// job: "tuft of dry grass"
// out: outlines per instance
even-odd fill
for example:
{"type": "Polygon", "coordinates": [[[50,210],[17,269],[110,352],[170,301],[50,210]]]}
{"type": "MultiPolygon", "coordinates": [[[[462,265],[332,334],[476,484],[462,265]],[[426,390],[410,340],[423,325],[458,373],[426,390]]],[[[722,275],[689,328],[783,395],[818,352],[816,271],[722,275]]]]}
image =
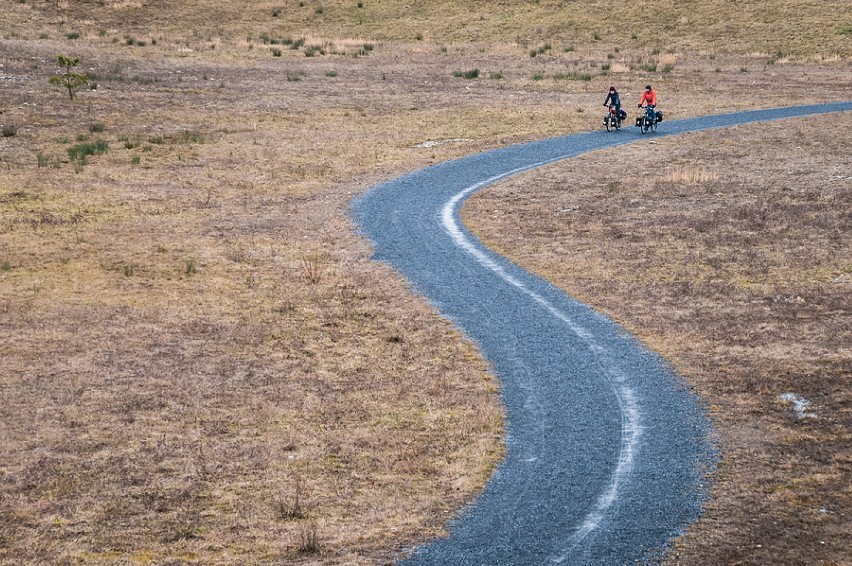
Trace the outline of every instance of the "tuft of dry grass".
{"type": "Polygon", "coordinates": [[[717,180],[719,176],[717,172],[698,166],[681,166],[668,170],[660,177],[655,181],[661,185],[670,185],[674,186],[685,185],[699,185],[711,183],[717,180]]]}
{"type": "Polygon", "coordinates": [[[852,185],[846,130],[852,125],[852,116],[842,114],[770,123],[642,143],[588,155],[490,187],[472,198],[463,211],[466,223],[490,245],[616,319],[671,361],[703,398],[718,429],[722,456],[704,515],[675,546],[667,560],[673,564],[842,564],[847,560],[852,500],[845,478],[852,453],[849,385],[852,368],[849,300],[852,291],[850,225],[852,185]],[[808,401],[812,416],[799,416],[789,394],[808,401]]]}

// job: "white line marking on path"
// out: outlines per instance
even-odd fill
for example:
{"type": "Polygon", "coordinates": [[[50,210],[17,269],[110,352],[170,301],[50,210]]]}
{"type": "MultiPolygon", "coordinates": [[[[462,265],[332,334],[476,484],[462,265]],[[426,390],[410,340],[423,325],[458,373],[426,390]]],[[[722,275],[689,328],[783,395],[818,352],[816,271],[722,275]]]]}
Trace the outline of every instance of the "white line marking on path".
{"type": "Polygon", "coordinates": [[[621,483],[631,472],[642,429],[640,420],[641,412],[633,390],[629,387],[627,377],[611,364],[607,364],[605,358],[609,357],[607,349],[599,344],[591,332],[574,321],[544,298],[514,277],[465,236],[456,219],[459,203],[473,192],[509,176],[561,160],[566,157],[560,157],[516,169],[490,178],[463,189],[446,202],[441,211],[441,221],[444,228],[458,247],[472,256],[482,265],[493,272],[506,282],[522,291],[563,323],[584,342],[593,355],[616,395],[621,413],[621,444],[619,458],[607,488],[600,494],[594,506],[585,517],[581,525],[571,534],[563,551],[552,559],[552,563],[563,563],[569,556],[570,552],[603,522],[606,512],[616,500],[621,483]]]}

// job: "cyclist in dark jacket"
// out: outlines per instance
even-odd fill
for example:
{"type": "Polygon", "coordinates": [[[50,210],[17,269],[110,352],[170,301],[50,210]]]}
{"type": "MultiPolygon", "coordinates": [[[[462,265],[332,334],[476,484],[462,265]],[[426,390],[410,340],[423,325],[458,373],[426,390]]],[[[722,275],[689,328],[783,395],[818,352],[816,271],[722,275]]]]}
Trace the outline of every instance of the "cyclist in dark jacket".
{"type": "Polygon", "coordinates": [[[617,114],[620,114],[621,106],[620,97],[614,85],[611,85],[609,91],[609,92],[602,106],[607,106],[611,103],[615,108],[617,114]]]}

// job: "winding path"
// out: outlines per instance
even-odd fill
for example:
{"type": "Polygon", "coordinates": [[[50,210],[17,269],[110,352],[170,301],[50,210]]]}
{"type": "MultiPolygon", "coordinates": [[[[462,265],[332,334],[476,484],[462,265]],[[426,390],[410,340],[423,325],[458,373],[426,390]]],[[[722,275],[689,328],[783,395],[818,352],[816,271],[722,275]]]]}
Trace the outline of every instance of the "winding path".
{"type": "MultiPolygon", "coordinates": [[[[630,564],[653,561],[664,553],[671,539],[697,518],[706,492],[702,477],[717,460],[709,436],[711,428],[698,398],[687,390],[665,362],[607,318],[484,247],[459,221],[459,207],[474,192],[505,177],[594,150],[650,139],[631,127],[617,133],[597,132],[567,136],[489,151],[423,169],[372,188],[354,202],[354,217],[366,236],[374,242],[376,260],[389,262],[450,320],[476,341],[502,383],[502,394],[507,412],[507,455],[478,499],[450,527],[451,535],[419,547],[404,564],[457,565],[630,564]]],[[[761,121],[852,110],[852,101],[830,104],[752,111],[665,122],[651,138],[761,121]]]]}

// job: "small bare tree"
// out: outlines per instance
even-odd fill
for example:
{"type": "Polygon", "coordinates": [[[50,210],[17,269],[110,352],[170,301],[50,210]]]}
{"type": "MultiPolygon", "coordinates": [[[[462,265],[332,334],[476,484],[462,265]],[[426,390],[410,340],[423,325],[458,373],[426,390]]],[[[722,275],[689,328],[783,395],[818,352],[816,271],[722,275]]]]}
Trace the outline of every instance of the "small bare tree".
{"type": "Polygon", "coordinates": [[[75,91],[88,84],[88,75],[84,73],[77,73],[74,69],[79,62],[79,58],[67,56],[60,54],[57,57],[58,64],[62,71],[59,75],[52,76],[49,80],[50,83],[67,88],[69,96],[73,101],[75,91]]]}

